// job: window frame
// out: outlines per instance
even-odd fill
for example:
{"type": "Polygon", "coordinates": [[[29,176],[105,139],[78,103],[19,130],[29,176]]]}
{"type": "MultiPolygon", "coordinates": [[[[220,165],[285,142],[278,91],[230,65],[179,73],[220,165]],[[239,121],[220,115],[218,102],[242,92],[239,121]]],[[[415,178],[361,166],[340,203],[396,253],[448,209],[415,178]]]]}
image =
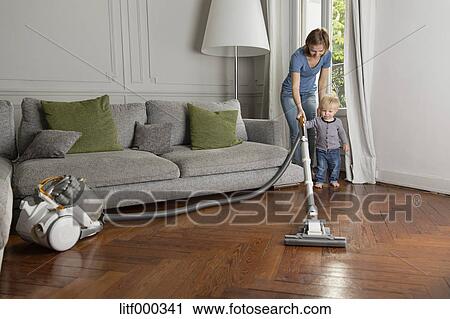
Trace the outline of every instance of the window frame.
{"type": "MultiPolygon", "coordinates": [[[[333,7],[333,0],[320,0],[321,10],[321,18],[320,25],[328,30],[330,37],[332,37],[333,31],[332,27],[333,7]]],[[[302,29],[301,32],[301,43],[305,42],[307,34],[306,33],[306,14],[307,10],[308,0],[301,0],[301,12],[300,19],[301,23],[300,24],[302,29]]],[[[346,116],[347,111],[347,107],[343,107],[339,109],[337,116],[346,116]]],[[[332,82],[332,75],[333,73],[330,69],[328,81],[331,84],[332,82]]],[[[330,84],[326,92],[330,93],[332,87],[330,84]]],[[[330,47],[331,52],[333,49],[331,40],[330,47]]]]}

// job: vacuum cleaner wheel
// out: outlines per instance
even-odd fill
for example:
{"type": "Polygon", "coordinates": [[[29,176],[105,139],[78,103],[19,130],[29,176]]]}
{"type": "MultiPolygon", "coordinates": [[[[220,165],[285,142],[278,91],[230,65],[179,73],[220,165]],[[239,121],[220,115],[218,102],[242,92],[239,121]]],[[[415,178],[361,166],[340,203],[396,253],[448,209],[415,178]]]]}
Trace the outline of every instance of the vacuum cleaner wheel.
{"type": "Polygon", "coordinates": [[[76,244],[80,237],[81,231],[80,225],[70,216],[64,216],[64,217],[57,219],[52,225],[49,231],[48,236],[48,243],[54,250],[59,251],[63,251],[67,250],[71,248],[76,244]]]}

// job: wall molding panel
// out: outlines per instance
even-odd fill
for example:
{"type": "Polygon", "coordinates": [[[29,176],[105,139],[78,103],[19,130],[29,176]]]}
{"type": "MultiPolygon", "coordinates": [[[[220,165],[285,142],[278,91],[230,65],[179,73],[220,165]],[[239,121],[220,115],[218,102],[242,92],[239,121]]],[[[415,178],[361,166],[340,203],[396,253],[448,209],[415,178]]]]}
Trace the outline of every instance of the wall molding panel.
{"type": "MultiPolygon", "coordinates": [[[[233,72],[233,59],[203,55],[200,51],[209,10],[210,0],[96,0],[59,1],[49,0],[34,1],[24,0],[0,2],[0,41],[3,45],[0,51],[0,99],[10,99],[15,104],[19,104],[23,97],[36,97],[44,99],[82,99],[109,93],[113,102],[139,102],[152,98],[206,100],[224,100],[234,97],[233,72]]],[[[253,108],[261,104],[261,88],[255,77],[254,58],[239,58],[239,97],[243,106],[253,108]]]]}
{"type": "Polygon", "coordinates": [[[0,4],[0,16],[2,21],[0,31],[0,40],[3,44],[0,56],[0,90],[46,91],[69,92],[73,90],[77,91],[94,87],[102,91],[116,90],[123,77],[118,70],[122,70],[121,61],[118,57],[121,39],[117,35],[118,9],[118,2],[114,0],[91,1],[87,0],[81,0],[76,2],[43,0],[38,2],[33,2],[22,0],[0,4]],[[9,36],[14,33],[14,37],[9,36]]]}

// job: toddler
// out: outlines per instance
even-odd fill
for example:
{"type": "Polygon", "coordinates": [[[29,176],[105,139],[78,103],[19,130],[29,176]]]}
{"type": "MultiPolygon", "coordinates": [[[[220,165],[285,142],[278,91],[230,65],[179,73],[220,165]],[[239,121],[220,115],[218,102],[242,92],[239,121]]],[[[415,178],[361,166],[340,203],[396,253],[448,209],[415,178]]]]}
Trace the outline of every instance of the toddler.
{"type": "Polygon", "coordinates": [[[317,188],[322,188],[326,178],[327,168],[330,172],[329,180],[332,187],[339,187],[338,181],[340,169],[340,148],[341,144],[345,152],[349,152],[350,148],[348,142],[347,136],[340,119],[334,117],[339,108],[339,100],[337,96],[333,95],[326,95],[319,101],[319,112],[320,116],[306,122],[306,129],[315,128],[316,132],[316,149],[318,170],[316,176],[316,182],[314,186],[317,188]]]}

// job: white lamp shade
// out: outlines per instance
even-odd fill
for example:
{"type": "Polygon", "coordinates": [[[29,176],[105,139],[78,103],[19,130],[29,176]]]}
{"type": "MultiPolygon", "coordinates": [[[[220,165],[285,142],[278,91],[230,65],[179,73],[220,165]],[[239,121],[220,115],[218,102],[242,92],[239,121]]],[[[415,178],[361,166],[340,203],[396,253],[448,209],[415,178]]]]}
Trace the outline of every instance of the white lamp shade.
{"type": "Polygon", "coordinates": [[[270,50],[260,0],[212,0],[201,51],[203,53],[209,55],[229,57],[234,57],[234,46],[239,47],[239,57],[247,57],[267,54],[270,50]]]}

